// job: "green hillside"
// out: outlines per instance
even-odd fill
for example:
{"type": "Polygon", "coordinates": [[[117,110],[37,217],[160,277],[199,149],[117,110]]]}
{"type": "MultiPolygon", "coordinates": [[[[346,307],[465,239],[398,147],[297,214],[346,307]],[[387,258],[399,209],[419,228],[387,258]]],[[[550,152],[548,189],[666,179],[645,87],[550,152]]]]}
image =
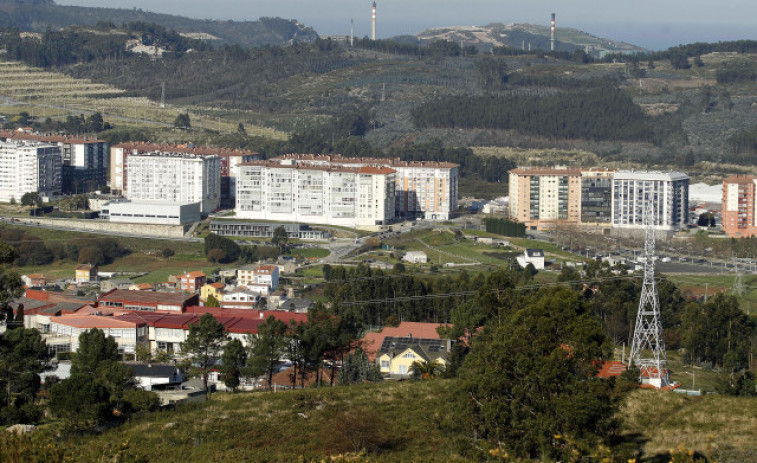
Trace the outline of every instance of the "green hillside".
{"type": "MultiPolygon", "coordinates": [[[[467,447],[465,436],[469,431],[462,427],[452,405],[456,382],[451,379],[422,382],[405,382],[267,393],[215,394],[210,401],[179,407],[175,410],[144,415],[97,435],[76,436],[63,440],[56,438],[55,425],[45,425],[29,438],[13,439],[6,433],[0,433],[0,460],[7,462],[96,462],[105,461],[138,462],[234,461],[279,462],[308,461],[435,462],[475,461],[493,457],[484,449],[480,452],[467,447]]],[[[713,396],[694,398],[667,392],[639,391],[630,396],[624,408],[625,422],[624,432],[604,455],[612,454],[610,461],[626,461],[630,456],[643,455],[638,461],[668,461],[670,450],[681,446],[722,462],[757,462],[753,437],[757,430],[757,403],[754,399],[713,396]]]]}
{"type": "Polygon", "coordinates": [[[144,22],[155,23],[183,34],[206,34],[216,38],[215,42],[224,43],[233,43],[249,46],[259,46],[285,44],[302,41],[309,42],[317,38],[316,32],[294,21],[277,18],[261,18],[257,21],[242,21],[200,20],[180,16],[147,12],[141,9],[97,8],[58,5],[51,0],[0,0],[0,26],[13,26],[25,31],[42,32],[50,28],[55,29],[76,25],[94,26],[100,23],[111,23],[118,26],[131,22],[144,22]]]}

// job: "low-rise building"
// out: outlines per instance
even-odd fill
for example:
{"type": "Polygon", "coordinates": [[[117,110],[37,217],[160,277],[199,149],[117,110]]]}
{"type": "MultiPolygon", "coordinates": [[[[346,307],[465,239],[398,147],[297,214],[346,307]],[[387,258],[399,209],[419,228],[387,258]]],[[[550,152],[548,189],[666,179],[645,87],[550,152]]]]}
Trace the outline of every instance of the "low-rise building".
{"type": "Polygon", "coordinates": [[[79,344],[79,335],[83,332],[93,329],[99,329],[103,331],[106,337],[110,336],[114,338],[118,346],[119,353],[126,354],[135,354],[137,344],[148,344],[148,332],[147,323],[137,319],[127,320],[116,317],[106,317],[95,315],[67,315],[50,317],[50,333],[45,339],[48,346],[58,352],[63,352],[59,345],[70,346],[70,352],[77,352],[79,344]],[[56,344],[59,348],[53,348],[56,344]]]}
{"type": "Polygon", "coordinates": [[[142,291],[114,290],[99,297],[98,301],[98,305],[102,307],[134,311],[147,312],[170,313],[180,313],[185,311],[188,306],[199,305],[199,296],[195,294],[176,293],[155,291],[142,291]]]}
{"type": "Polygon", "coordinates": [[[377,362],[382,374],[394,378],[407,378],[412,376],[412,367],[415,362],[422,363],[435,362],[442,371],[446,367],[448,354],[451,348],[451,340],[386,336],[383,341],[382,345],[377,355],[377,362]]]}
{"type": "Polygon", "coordinates": [[[412,263],[419,263],[424,264],[428,262],[428,258],[425,252],[421,251],[409,251],[403,256],[403,260],[412,263]]]}
{"type": "Polygon", "coordinates": [[[312,229],[308,224],[292,223],[281,223],[259,222],[220,220],[215,220],[210,222],[210,231],[220,236],[227,236],[251,238],[272,238],[275,230],[280,227],[284,227],[287,233],[288,238],[293,239],[306,240],[328,240],[331,236],[329,232],[322,230],[312,229]]]}
{"type": "Polygon", "coordinates": [[[192,271],[194,272],[189,272],[181,276],[180,287],[181,291],[193,292],[198,291],[201,287],[205,285],[207,280],[207,276],[203,272],[199,271],[192,271]]]}
{"type": "Polygon", "coordinates": [[[97,267],[90,264],[79,264],[75,269],[75,280],[76,284],[86,284],[98,281],[98,271],[97,267]]]}
{"type": "Polygon", "coordinates": [[[201,220],[200,203],[177,203],[170,201],[146,200],[116,200],[102,204],[99,217],[112,222],[167,225],[183,225],[196,222],[201,220]]]}
{"type": "Polygon", "coordinates": [[[526,249],[523,255],[516,257],[517,261],[521,268],[526,268],[530,263],[537,270],[543,270],[545,267],[545,255],[543,249],[526,249]]]}
{"type": "Polygon", "coordinates": [[[22,275],[21,278],[25,286],[30,287],[44,287],[46,283],[46,279],[44,274],[38,273],[34,273],[32,274],[22,275]]]}
{"type": "Polygon", "coordinates": [[[151,392],[153,388],[160,389],[164,389],[180,385],[184,380],[182,372],[175,365],[164,365],[148,363],[127,363],[126,365],[130,367],[134,374],[135,383],[138,388],[151,392]]]}
{"type": "Polygon", "coordinates": [[[229,309],[252,309],[256,307],[260,294],[260,293],[252,291],[246,288],[239,288],[237,289],[223,294],[221,298],[221,307],[229,309]]]}
{"type": "Polygon", "coordinates": [[[200,288],[200,300],[205,303],[211,295],[216,301],[220,301],[222,296],[224,293],[225,284],[218,282],[214,283],[207,283],[200,288]]]}
{"type": "Polygon", "coordinates": [[[244,286],[250,288],[262,286],[268,286],[267,294],[270,291],[275,291],[279,283],[279,270],[277,265],[255,265],[254,266],[244,267],[237,270],[237,285],[244,286]]]}

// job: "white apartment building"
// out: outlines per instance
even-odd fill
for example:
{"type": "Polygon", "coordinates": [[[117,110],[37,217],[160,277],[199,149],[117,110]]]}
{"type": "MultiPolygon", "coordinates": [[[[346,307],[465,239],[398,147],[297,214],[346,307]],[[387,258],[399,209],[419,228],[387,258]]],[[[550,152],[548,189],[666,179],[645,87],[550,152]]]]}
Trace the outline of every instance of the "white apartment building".
{"type": "Polygon", "coordinates": [[[200,203],[201,213],[206,214],[220,208],[220,158],[216,156],[201,156],[176,153],[151,153],[128,156],[127,174],[129,180],[124,194],[130,200],[167,201],[181,204],[200,203]]]}
{"type": "Polygon", "coordinates": [[[614,228],[644,228],[644,217],[651,205],[652,211],[652,218],[656,229],[666,231],[673,231],[686,227],[688,220],[688,201],[689,177],[682,173],[676,172],[617,171],[613,176],[612,224],[614,228]]]}
{"type": "Polygon", "coordinates": [[[271,292],[277,289],[279,281],[279,268],[275,265],[256,265],[251,267],[241,268],[237,270],[237,284],[241,286],[251,287],[259,285],[263,285],[269,288],[271,292]]]}
{"type": "Polygon", "coordinates": [[[239,176],[237,180],[236,214],[238,218],[280,221],[296,221],[314,224],[326,224],[365,228],[371,228],[388,223],[394,218],[394,181],[395,170],[385,167],[351,167],[316,165],[282,164],[275,161],[253,161],[239,165],[239,176]]]}
{"type": "Polygon", "coordinates": [[[395,217],[419,217],[430,220],[447,220],[458,207],[458,188],[459,166],[455,163],[422,161],[402,161],[398,159],[366,158],[347,158],[337,155],[311,155],[292,154],[274,158],[273,161],[288,165],[309,165],[355,167],[387,167],[395,170],[395,217]]]}
{"type": "Polygon", "coordinates": [[[18,141],[0,142],[0,201],[9,202],[12,198],[19,202],[24,193],[37,192],[44,196],[50,196],[61,192],[61,171],[62,161],[60,147],[52,144],[32,141],[18,141]]]}

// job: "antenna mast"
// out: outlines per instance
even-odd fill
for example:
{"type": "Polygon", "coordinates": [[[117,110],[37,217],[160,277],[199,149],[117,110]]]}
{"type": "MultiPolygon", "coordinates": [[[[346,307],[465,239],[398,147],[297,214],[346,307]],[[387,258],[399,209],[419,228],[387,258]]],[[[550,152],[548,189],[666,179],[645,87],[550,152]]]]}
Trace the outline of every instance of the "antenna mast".
{"type": "Polygon", "coordinates": [[[629,356],[631,364],[639,368],[641,373],[641,382],[657,388],[662,388],[670,385],[667,366],[667,358],[664,343],[659,301],[655,278],[655,266],[656,252],[654,206],[653,192],[648,190],[644,207],[645,247],[644,278],[631,348],[629,356]]]}

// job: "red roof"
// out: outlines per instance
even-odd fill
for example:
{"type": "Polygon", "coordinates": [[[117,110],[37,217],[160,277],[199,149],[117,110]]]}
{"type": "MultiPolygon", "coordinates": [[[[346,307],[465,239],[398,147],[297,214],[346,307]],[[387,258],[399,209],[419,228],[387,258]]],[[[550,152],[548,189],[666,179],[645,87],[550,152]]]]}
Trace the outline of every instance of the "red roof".
{"type": "Polygon", "coordinates": [[[448,325],[437,323],[409,322],[402,322],[396,327],[384,327],[382,331],[377,333],[367,333],[361,341],[361,346],[368,356],[370,360],[374,360],[376,352],[380,349],[385,337],[389,336],[394,337],[410,337],[422,339],[440,339],[440,335],[437,331],[437,328],[448,325]]]}
{"type": "Polygon", "coordinates": [[[192,271],[194,272],[190,272],[185,275],[188,278],[197,278],[206,277],[206,275],[201,271],[192,271]]]}
{"type": "Polygon", "coordinates": [[[222,289],[226,286],[222,283],[219,282],[215,283],[211,283],[208,285],[216,289],[222,289]]]}
{"type": "Polygon", "coordinates": [[[607,379],[613,377],[619,376],[627,370],[627,365],[619,361],[607,361],[603,363],[596,376],[598,377],[607,379]]]}
{"type": "Polygon", "coordinates": [[[100,328],[98,329],[113,328],[134,328],[146,325],[146,322],[139,320],[129,320],[118,317],[91,315],[67,315],[63,316],[50,317],[51,322],[73,327],[83,329],[100,328]]]}

